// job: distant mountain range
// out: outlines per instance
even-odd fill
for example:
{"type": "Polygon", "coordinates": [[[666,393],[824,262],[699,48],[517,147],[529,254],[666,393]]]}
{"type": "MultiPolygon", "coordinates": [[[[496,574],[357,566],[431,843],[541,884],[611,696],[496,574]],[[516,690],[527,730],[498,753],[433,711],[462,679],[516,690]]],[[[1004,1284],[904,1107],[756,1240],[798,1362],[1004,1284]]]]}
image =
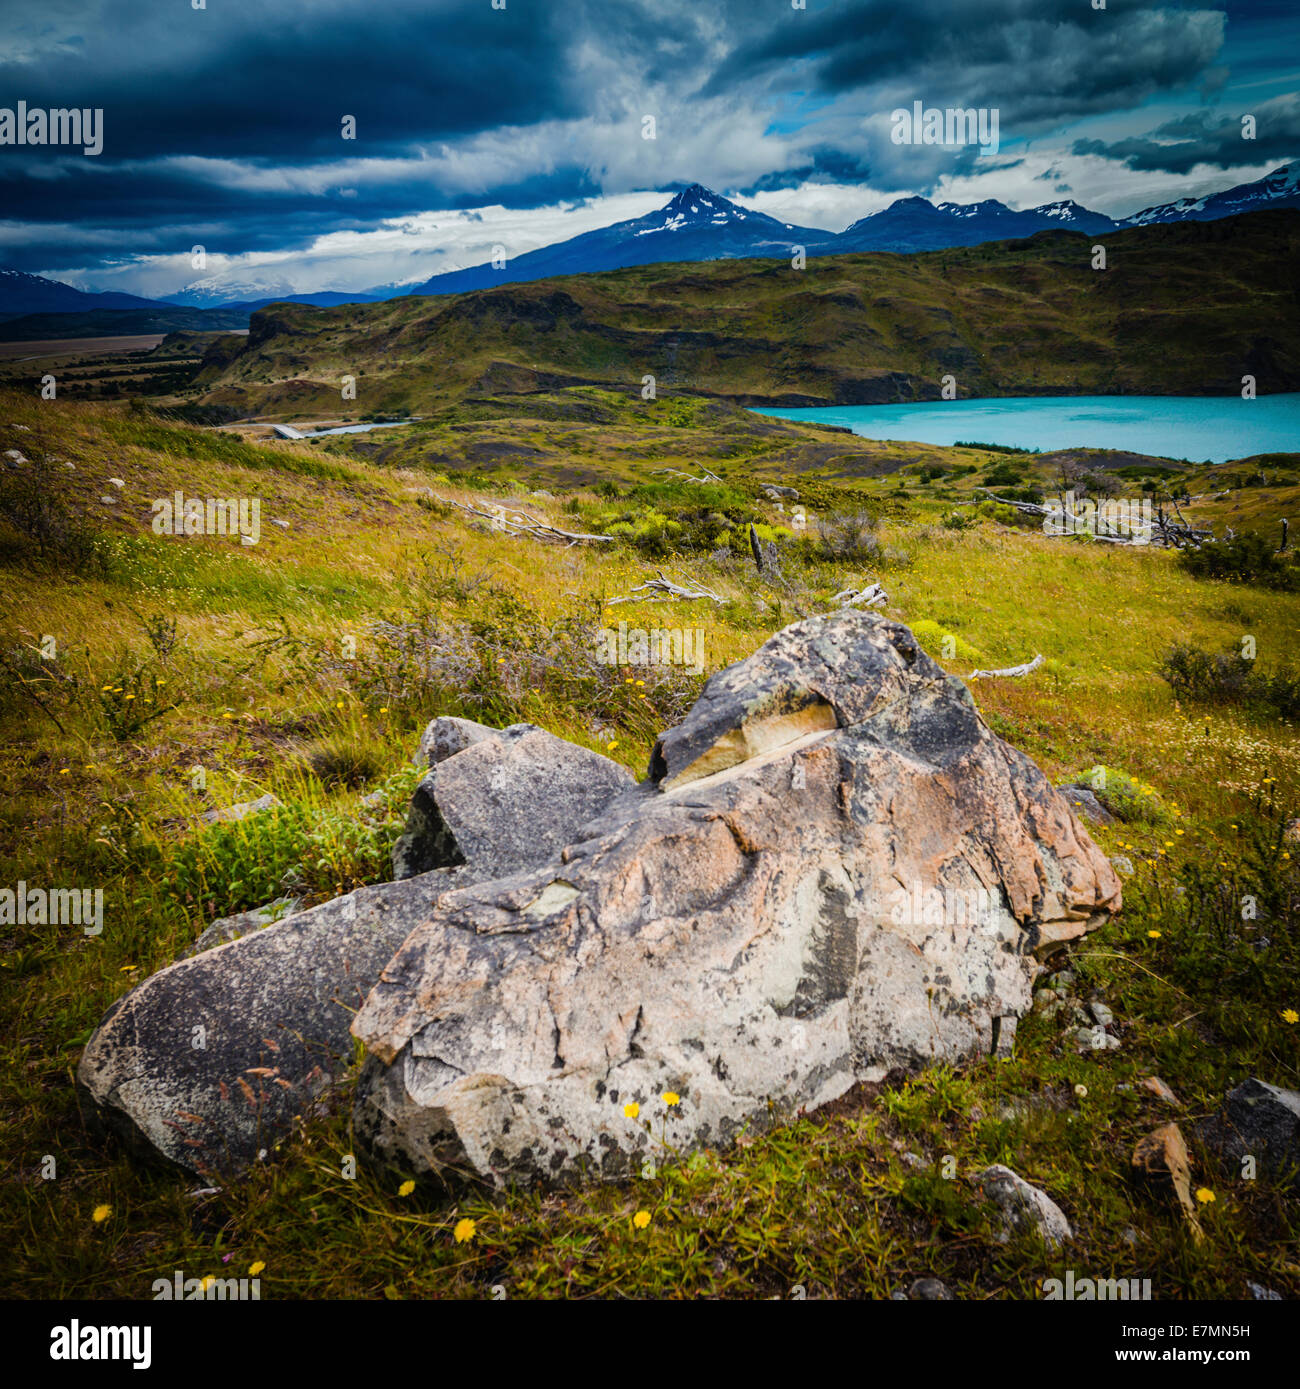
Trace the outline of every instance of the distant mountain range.
{"type": "Polygon", "coordinates": [[[1019,212],[992,198],[974,204],[932,203],[921,197],[902,198],[836,234],[787,222],[744,208],[697,183],[677,194],[662,208],[646,216],[619,222],[507,260],[501,269],[487,263],[443,273],[417,284],[376,286],[366,290],[298,293],[285,283],[207,277],[160,301],[119,293],[89,294],[58,282],[12,270],[0,270],[0,339],[101,333],[105,310],[148,310],[151,327],[126,328],[133,315],[112,314],[118,332],[231,326],[231,318],[280,301],[322,306],[383,301],[407,295],[445,295],[510,283],[659,263],[700,262],[747,257],[787,258],[801,245],[809,257],[861,252],[913,253],[1030,236],[1045,230],[1073,230],[1092,236],[1150,224],[1213,220],[1261,209],[1300,208],[1300,163],[1291,163],[1254,182],[1196,199],[1185,198],[1150,208],[1118,221],[1066,199],[1019,212]],[[48,315],[72,314],[62,335],[48,315]],[[209,323],[201,316],[212,309],[222,312],[209,323]]]}

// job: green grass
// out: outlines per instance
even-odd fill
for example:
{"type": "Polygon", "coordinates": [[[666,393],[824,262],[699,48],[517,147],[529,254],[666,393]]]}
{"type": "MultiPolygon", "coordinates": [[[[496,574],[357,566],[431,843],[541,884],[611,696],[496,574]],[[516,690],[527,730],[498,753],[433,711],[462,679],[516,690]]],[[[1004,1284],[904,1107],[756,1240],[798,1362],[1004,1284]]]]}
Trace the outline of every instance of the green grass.
{"type": "MultiPolygon", "coordinates": [[[[850,440],[859,473],[807,453],[796,481],[811,517],[867,509],[879,548],[855,546],[841,559],[784,529],[747,468],[725,473],[721,488],[665,482],[622,401],[584,392],[548,396],[547,408],[607,410],[599,423],[562,426],[616,445],[602,493],[546,478],[554,497],[526,503],[558,525],[737,510],[778,535],[783,579],[758,580],[747,554],[714,562],[700,551],[648,558],[632,543],[560,551],[500,535],[446,508],[423,508],[389,462],[338,454],[339,474],[309,472],[310,447],[232,448],[220,434],[153,425],[116,409],[0,399],[0,418],[32,427],[0,443],[76,459],[60,486],[109,559],[103,571],[78,574],[45,561],[0,520],[6,611],[0,622],[0,879],[104,886],[104,934],[0,925],[3,1291],[22,1296],[148,1297],[154,1277],[244,1274],[260,1261],[264,1297],[882,1296],[932,1274],[966,1297],[1030,1297],[1053,1275],[1151,1277],[1156,1297],[1244,1297],[1247,1278],[1300,1296],[1295,1207],[1274,1186],[1216,1169],[1191,1130],[1246,1075],[1296,1087],[1300,1030],[1283,1016],[1300,1005],[1298,846],[1284,835],[1300,804],[1300,747],[1292,723],[1252,703],[1180,703],[1159,675],[1160,655],[1179,640],[1216,650],[1250,632],[1267,660],[1286,653],[1300,617],[1300,595],[1188,575],[1170,554],[1048,538],[985,513],[962,531],[942,526],[952,500],[890,495],[896,475],[872,471],[884,450],[850,440]],[[1133,861],[1123,915],[1074,949],[1072,1003],[1102,996],[1120,1019],[1120,1050],[1077,1054],[1068,1013],[1023,1020],[1012,1059],[887,1079],[724,1151],[684,1156],[630,1182],[543,1192],[412,1189],[344,1161],[354,1150],[346,1092],[334,1113],[311,1120],[274,1163],[206,1196],[192,1178],[145,1166],[82,1130],[71,1083],[79,1050],[107,1005],[190,943],[213,918],[289,893],[311,903],[383,878],[416,771],[410,759],[425,720],[438,713],[534,722],[643,771],[656,733],[682,718],[702,682],[673,670],[627,673],[592,662],[589,636],[603,621],[702,626],[710,670],[735,660],[851,583],[883,581],[890,615],[911,624],[954,674],[1046,656],[1033,677],[971,684],[986,721],[1062,783],[1103,767],[1115,806],[1136,812],[1093,835],[1105,850],[1133,861]],[[195,465],[215,496],[256,485],[264,513],[292,519],[253,547],[151,535],[148,499],[189,483],[195,465]],[[1058,1256],[1019,1238],[1002,1244],[970,1181],[990,1162],[1005,1162],[1063,1205],[1077,1238],[1058,1256]],[[1127,1169],[1137,1139],[1172,1116],[1183,1124],[1206,1203],[1198,1245],[1172,1199],[1134,1183],[1127,1169]],[[716,587],[726,603],[599,606],[659,569],[716,587]],[[282,806],[231,825],[204,826],[200,813],[272,791],[282,806]],[[98,467],[127,479],[120,505],[101,508],[98,467]],[[1174,1112],[1138,1083],[1154,1072],[1180,1097],[1174,1112]]],[[[724,453],[742,416],[720,407],[669,425],[694,474],[724,453]]],[[[816,431],[769,434],[757,423],[755,442],[811,451],[816,431]]],[[[468,438],[512,435],[488,405],[468,438]]],[[[517,462],[499,472],[499,494],[530,490],[517,462]]],[[[441,492],[483,500],[452,481],[441,492]]]]}

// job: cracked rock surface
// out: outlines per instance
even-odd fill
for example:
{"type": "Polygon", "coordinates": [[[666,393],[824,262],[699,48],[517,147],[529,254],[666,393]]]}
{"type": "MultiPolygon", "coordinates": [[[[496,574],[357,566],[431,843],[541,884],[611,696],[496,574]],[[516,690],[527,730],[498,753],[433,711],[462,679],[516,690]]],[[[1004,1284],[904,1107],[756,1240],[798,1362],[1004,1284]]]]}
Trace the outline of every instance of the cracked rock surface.
{"type": "MultiPolygon", "coordinates": [[[[629,1174],[648,1156],[725,1144],[737,1133],[822,1104],[887,1071],[1009,1049],[1044,954],[1102,923],[1120,904],[1120,881],[1065,802],[1034,763],[988,730],[963,684],[934,664],[903,625],[851,609],[789,626],[748,659],[715,675],[684,722],[657,742],[647,782],[618,793],[548,859],[441,895],[389,962],[352,1025],[369,1053],[355,1092],[355,1131],[374,1157],[412,1172],[468,1171],[498,1183],[629,1174]]],[[[491,744],[483,742],[449,760],[448,769],[491,744]]]]}

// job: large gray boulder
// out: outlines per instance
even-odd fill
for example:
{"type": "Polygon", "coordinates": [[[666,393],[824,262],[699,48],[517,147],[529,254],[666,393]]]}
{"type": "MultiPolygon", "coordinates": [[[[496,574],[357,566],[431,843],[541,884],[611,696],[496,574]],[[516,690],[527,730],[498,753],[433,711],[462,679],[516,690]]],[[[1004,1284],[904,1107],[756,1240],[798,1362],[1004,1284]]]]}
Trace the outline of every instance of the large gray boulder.
{"type": "Polygon", "coordinates": [[[77,1083],[84,1111],[95,1126],[114,1130],[134,1146],[197,1172],[225,1172],[246,1166],[290,1132],[297,1117],[314,1111],[334,1083],[351,1068],[354,1050],[348,1024],[384,966],[412,929],[433,912],[440,894],[470,879],[467,869],[438,871],[407,883],[368,887],[184,959],[145,980],[110,1007],[90,1039],[78,1066],[77,1083]]]}
{"type": "MultiPolygon", "coordinates": [[[[545,863],[442,895],[385,969],[352,1026],[369,1053],[356,1087],[354,1131],[380,1161],[422,1174],[461,1169],[499,1183],[635,1172],[644,1158],[729,1142],[736,1133],[824,1103],[889,1070],[1008,1050],[1043,956],[1101,923],[1120,905],[1120,880],[1036,765],[987,729],[965,687],[926,656],[906,627],[851,609],[786,628],[749,659],[713,677],[689,717],[655,746],[648,783],[617,795],[545,863]]],[[[483,742],[439,765],[438,776],[494,744],[483,742]]]]}
{"type": "Polygon", "coordinates": [[[427,728],[421,747],[433,764],[413,795],[407,825],[392,854],[395,881],[446,866],[469,864],[479,879],[501,876],[544,861],[577,837],[580,827],[636,782],[628,771],[606,757],[567,742],[529,723],[494,731],[466,720],[438,719],[427,728]]]}

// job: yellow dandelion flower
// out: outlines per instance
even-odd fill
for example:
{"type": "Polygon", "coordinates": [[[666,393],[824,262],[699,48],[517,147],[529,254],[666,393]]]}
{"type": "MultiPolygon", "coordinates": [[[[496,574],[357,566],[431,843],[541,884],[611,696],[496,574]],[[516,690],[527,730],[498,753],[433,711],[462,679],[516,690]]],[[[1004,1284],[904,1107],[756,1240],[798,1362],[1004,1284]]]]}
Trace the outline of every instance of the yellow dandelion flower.
{"type": "Polygon", "coordinates": [[[457,1244],[468,1242],[473,1238],[476,1230],[476,1222],[468,1218],[463,1218],[456,1225],[453,1232],[453,1238],[457,1244]]]}
{"type": "Polygon", "coordinates": [[[637,1212],[633,1218],[633,1224],[638,1229],[644,1229],[651,1223],[651,1216],[649,1212],[642,1210],[637,1212]]]}
{"type": "Polygon", "coordinates": [[[92,1214],[92,1219],[94,1223],[101,1223],[105,1221],[111,1213],[112,1207],[107,1204],[103,1204],[96,1207],[92,1214]]]}
{"type": "Polygon", "coordinates": [[[1161,938],[1162,932],[1158,930],[1149,930],[1147,933],[1148,937],[1152,939],[1156,939],[1161,938]]]}
{"type": "Polygon", "coordinates": [[[415,1182],[409,1179],[402,1183],[398,1190],[399,1197],[405,1197],[411,1194],[415,1189],[415,1182]]]}
{"type": "Polygon", "coordinates": [[[677,1106],[680,1102],[680,1096],[675,1092],[670,1091],[665,1093],[661,1096],[665,1104],[670,1107],[677,1106]]]}
{"type": "Polygon", "coordinates": [[[1217,1198],[1212,1190],[1203,1187],[1196,1190],[1196,1198],[1199,1203],[1204,1204],[1209,1204],[1215,1202],[1217,1198]]]}
{"type": "Polygon", "coordinates": [[[380,714],[389,712],[389,706],[384,706],[379,709],[380,714]]]}
{"type": "Polygon", "coordinates": [[[266,1266],[264,1261],[258,1260],[250,1265],[248,1271],[248,1275],[252,1277],[259,1275],[266,1266]]]}
{"type": "Polygon", "coordinates": [[[1300,1013],[1290,1007],[1281,1011],[1280,1015],[1283,1021],[1290,1025],[1300,1022],[1300,1013]]]}
{"type": "Polygon", "coordinates": [[[624,1106],[623,1111],[625,1116],[631,1119],[636,1119],[639,1115],[639,1104],[636,1102],[630,1102],[624,1106]]]}

